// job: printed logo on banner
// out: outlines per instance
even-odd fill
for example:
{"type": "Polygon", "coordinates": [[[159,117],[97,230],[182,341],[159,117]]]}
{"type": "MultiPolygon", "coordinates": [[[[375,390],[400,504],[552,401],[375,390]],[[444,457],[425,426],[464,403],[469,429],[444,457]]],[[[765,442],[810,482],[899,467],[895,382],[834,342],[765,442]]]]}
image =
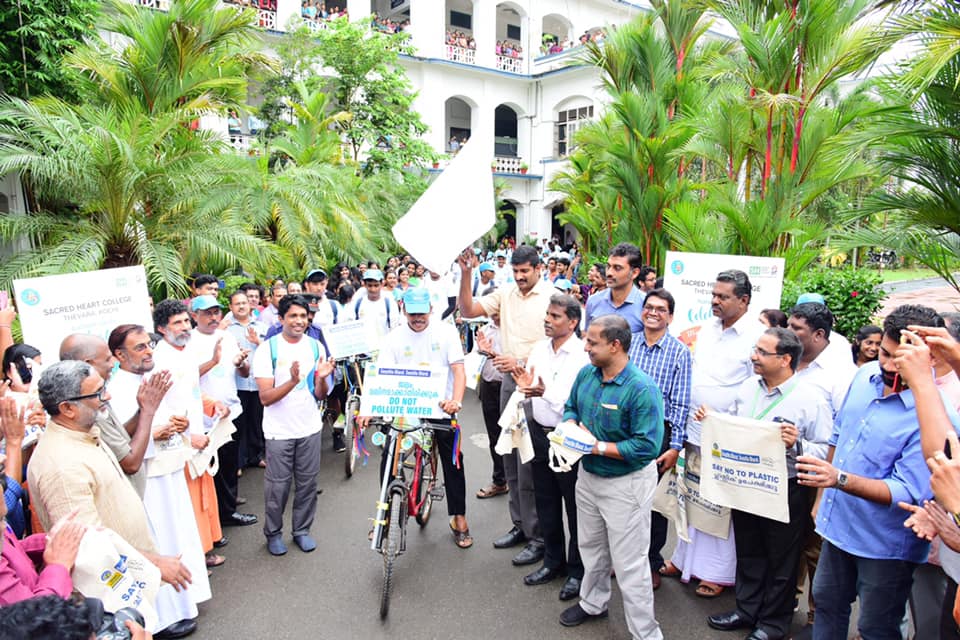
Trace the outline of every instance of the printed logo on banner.
{"type": "Polygon", "coordinates": [[[115,286],[119,288],[125,288],[128,286],[128,282],[126,278],[122,277],[120,277],[115,280],[115,286]]]}
{"type": "Polygon", "coordinates": [[[671,265],[671,269],[674,274],[679,275],[683,273],[684,267],[684,263],[680,260],[674,260],[671,265]]]}
{"type": "Polygon", "coordinates": [[[34,289],[25,289],[21,295],[21,300],[26,304],[33,306],[37,305],[40,301],[40,297],[38,292],[34,289]]]}
{"type": "Polygon", "coordinates": [[[758,278],[767,277],[777,277],[779,273],[778,265],[773,264],[771,265],[754,265],[749,267],[749,276],[758,278]]]}

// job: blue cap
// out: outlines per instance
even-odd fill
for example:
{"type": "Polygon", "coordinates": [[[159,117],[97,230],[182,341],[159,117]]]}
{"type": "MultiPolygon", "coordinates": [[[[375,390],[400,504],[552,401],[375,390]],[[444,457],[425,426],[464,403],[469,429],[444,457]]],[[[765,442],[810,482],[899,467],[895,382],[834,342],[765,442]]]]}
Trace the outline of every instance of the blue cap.
{"type": "Polygon", "coordinates": [[[481,273],[485,271],[489,271],[494,272],[495,270],[491,264],[487,262],[486,262],[479,264],[479,272],[481,273]]]}
{"type": "Polygon", "coordinates": [[[430,313],[431,307],[430,293],[425,287],[414,287],[407,290],[403,296],[404,311],[411,314],[423,314],[430,313]]]}
{"type": "Polygon", "coordinates": [[[563,278],[555,280],[554,284],[555,288],[565,292],[569,292],[573,288],[573,284],[570,280],[563,278]]]}
{"type": "Polygon", "coordinates": [[[816,303],[825,304],[825,299],[821,294],[812,292],[808,292],[806,293],[802,293],[798,298],[796,304],[812,303],[816,303]]]}
{"type": "Polygon", "coordinates": [[[497,250],[495,253],[495,257],[498,258],[502,257],[506,259],[506,252],[502,250],[497,250]]]}
{"type": "Polygon", "coordinates": [[[361,278],[365,281],[370,280],[379,281],[383,281],[384,277],[381,271],[376,269],[366,269],[361,278]]]}
{"type": "Polygon", "coordinates": [[[310,281],[314,278],[316,282],[320,282],[328,279],[326,272],[322,269],[317,268],[310,271],[305,275],[304,281],[310,281]]]}
{"type": "Polygon", "coordinates": [[[192,301],[190,307],[192,311],[206,310],[215,307],[220,308],[220,304],[215,296],[207,294],[195,297],[192,301]]]}

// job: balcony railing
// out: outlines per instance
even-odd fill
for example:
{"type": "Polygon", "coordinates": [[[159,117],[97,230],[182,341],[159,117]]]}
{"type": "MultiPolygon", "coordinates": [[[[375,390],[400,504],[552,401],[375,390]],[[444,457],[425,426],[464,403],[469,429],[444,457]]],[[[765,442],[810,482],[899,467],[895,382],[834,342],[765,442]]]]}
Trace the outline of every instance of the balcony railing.
{"type": "Polygon", "coordinates": [[[277,13],[275,10],[263,9],[258,9],[258,25],[262,28],[273,30],[277,30],[277,13]]]}
{"type": "Polygon", "coordinates": [[[304,22],[308,28],[310,30],[315,32],[323,30],[327,30],[329,27],[327,21],[317,20],[304,19],[304,22]]]}
{"type": "Polygon", "coordinates": [[[455,62],[467,64],[476,64],[475,59],[475,50],[452,45],[446,45],[446,59],[455,62]]]}
{"type": "Polygon", "coordinates": [[[523,73],[523,59],[500,55],[496,55],[496,68],[500,70],[519,74],[523,73]]]}
{"type": "Polygon", "coordinates": [[[513,173],[517,174],[526,173],[526,169],[521,170],[521,165],[524,164],[522,159],[518,157],[508,156],[495,156],[494,161],[493,171],[497,173],[513,173]]]}
{"type": "Polygon", "coordinates": [[[169,9],[170,0],[133,0],[133,3],[137,5],[159,10],[168,11],[169,9]]]}

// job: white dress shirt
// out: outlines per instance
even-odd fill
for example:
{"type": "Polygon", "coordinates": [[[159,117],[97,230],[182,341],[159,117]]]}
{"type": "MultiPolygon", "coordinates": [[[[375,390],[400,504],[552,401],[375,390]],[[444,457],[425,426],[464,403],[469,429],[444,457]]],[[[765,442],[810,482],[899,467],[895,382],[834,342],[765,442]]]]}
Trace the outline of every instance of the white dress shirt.
{"type": "Polygon", "coordinates": [[[577,375],[583,367],[589,363],[589,358],[584,349],[582,340],[571,334],[555,352],[551,337],[536,343],[528,357],[526,369],[534,372],[534,386],[539,378],[543,381],[545,389],[542,397],[531,398],[534,419],[544,427],[553,428],[561,421],[565,404],[577,375]]]}

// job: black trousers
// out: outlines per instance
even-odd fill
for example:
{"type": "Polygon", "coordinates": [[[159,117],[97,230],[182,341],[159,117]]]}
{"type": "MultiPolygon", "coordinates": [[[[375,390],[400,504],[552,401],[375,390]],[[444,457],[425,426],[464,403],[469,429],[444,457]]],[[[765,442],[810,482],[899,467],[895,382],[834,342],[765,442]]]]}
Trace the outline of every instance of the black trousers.
{"type": "MultiPolygon", "coordinates": [[[[665,563],[662,554],[662,550],[666,543],[668,530],[669,521],[657,511],[652,511],[651,516],[650,547],[649,545],[648,556],[650,566],[652,571],[658,571],[665,563]]],[[[659,456],[669,450],[671,435],[671,431],[669,426],[665,425],[664,436],[659,456]]],[[[663,473],[658,466],[658,482],[663,477],[663,473]]]]}
{"type": "Polygon", "coordinates": [[[734,509],[732,516],[736,542],[737,567],[735,592],[739,614],[773,637],[787,637],[792,619],[799,559],[802,549],[802,544],[810,513],[809,509],[811,488],[798,485],[796,479],[790,479],[788,486],[789,523],[784,523],[734,509]]]}
{"type": "Polygon", "coordinates": [[[534,484],[537,515],[544,543],[544,566],[553,569],[566,569],[569,576],[579,579],[583,577],[584,569],[578,546],[577,529],[576,487],[579,462],[568,472],[556,472],[549,468],[549,443],[546,432],[540,424],[530,420],[529,425],[535,456],[531,462],[534,484]],[[565,512],[569,530],[569,540],[565,541],[563,517],[565,512]]]}
{"type": "MultiPolygon", "coordinates": [[[[446,501],[449,516],[465,515],[466,507],[466,498],[465,473],[462,450],[459,455],[459,468],[453,463],[453,456],[455,437],[455,432],[446,430],[434,430],[434,445],[437,449],[439,459],[443,474],[446,501]]],[[[385,449],[381,452],[380,467],[380,481],[382,486],[384,476],[387,457],[385,449]]],[[[450,424],[451,420],[436,420],[441,424],[450,424]]]]}
{"type": "MultiPolygon", "coordinates": [[[[263,408],[257,391],[251,391],[237,390],[243,411],[234,422],[237,432],[233,435],[238,441],[238,448],[239,464],[244,467],[258,465],[260,461],[264,459],[265,451],[264,437],[262,427],[263,408]]],[[[223,454],[223,449],[221,449],[221,457],[223,454]]]]}
{"type": "Polygon", "coordinates": [[[478,386],[478,392],[485,426],[489,441],[489,450],[493,465],[492,478],[492,483],[498,486],[506,486],[506,480],[504,472],[504,464],[502,456],[494,449],[501,432],[501,428],[498,423],[501,414],[499,401],[500,397],[501,383],[484,381],[481,377],[478,386]]]}
{"type": "Polygon", "coordinates": [[[227,518],[235,512],[237,508],[238,482],[239,454],[239,444],[236,432],[231,435],[231,440],[220,447],[218,451],[219,467],[217,472],[214,476],[214,485],[218,504],[219,516],[222,520],[227,518]]]}

